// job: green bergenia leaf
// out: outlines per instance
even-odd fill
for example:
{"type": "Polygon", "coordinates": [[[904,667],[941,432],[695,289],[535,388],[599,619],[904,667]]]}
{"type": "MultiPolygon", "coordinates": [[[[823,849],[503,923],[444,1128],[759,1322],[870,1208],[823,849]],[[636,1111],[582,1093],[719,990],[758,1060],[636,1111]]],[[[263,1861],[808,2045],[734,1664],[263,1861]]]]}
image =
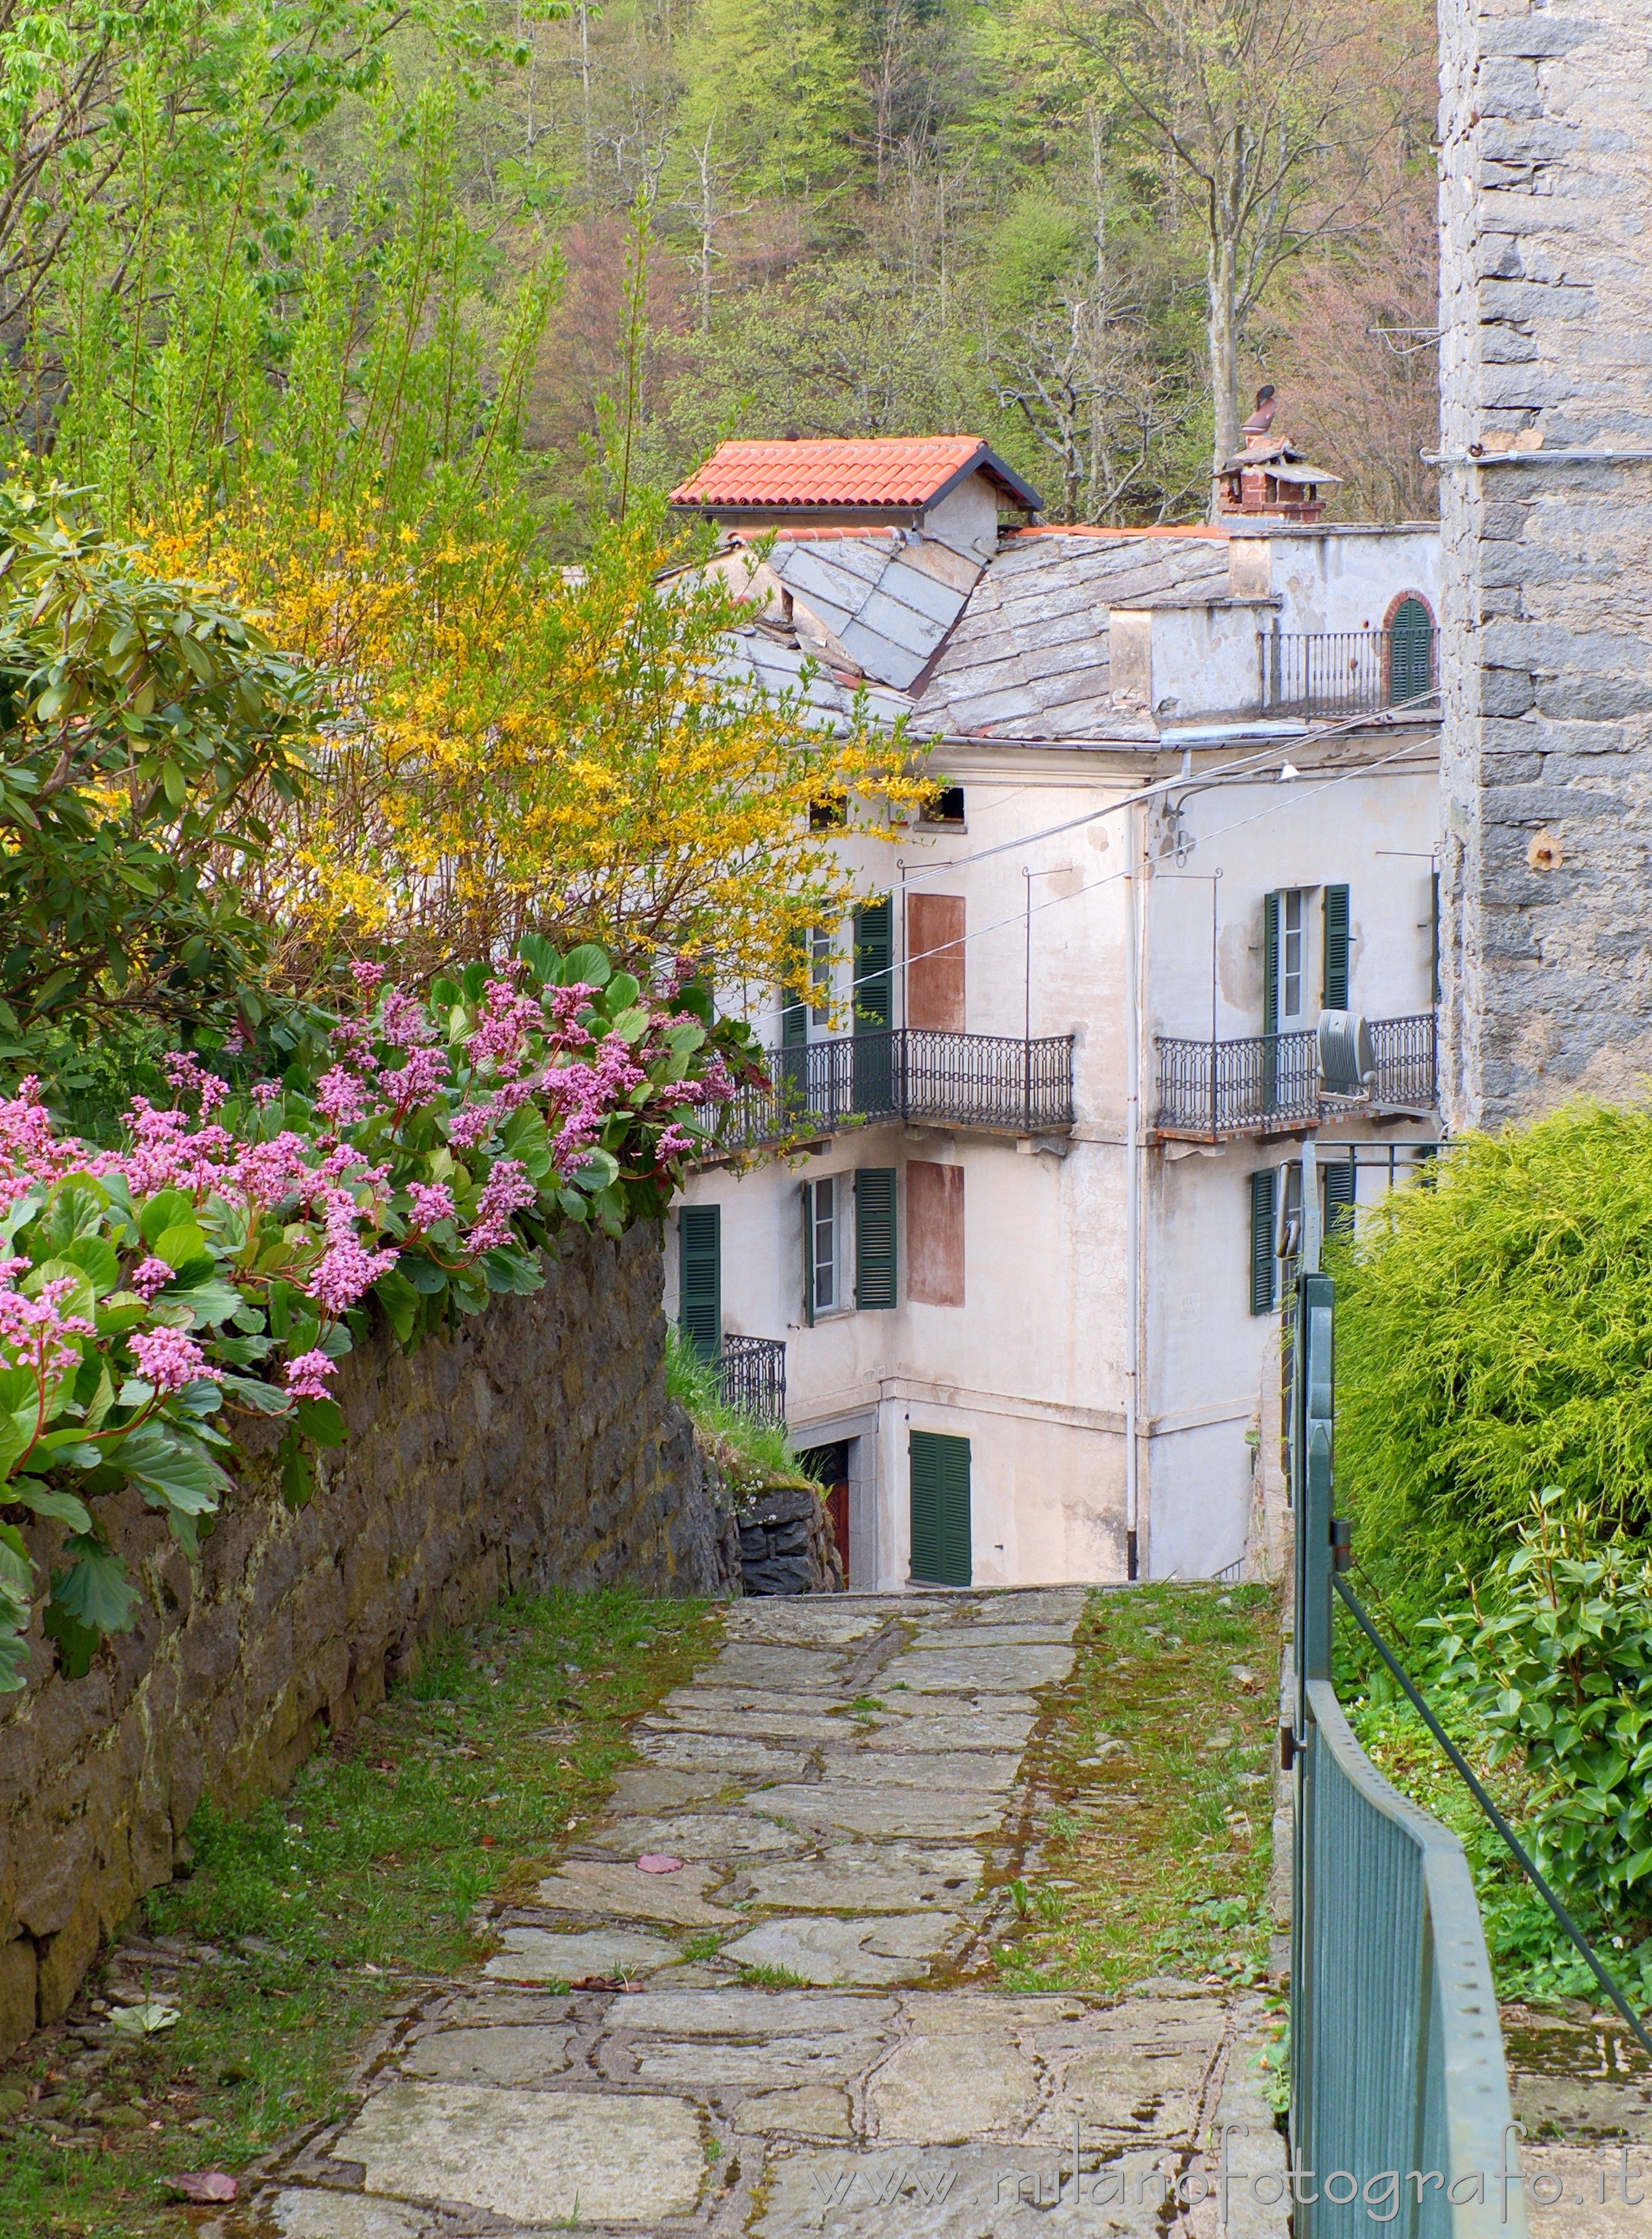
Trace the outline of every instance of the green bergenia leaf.
{"type": "Polygon", "coordinates": [[[66,1539],[63,1551],[70,1560],[70,1568],[53,1580],[52,1602],[80,1624],[100,1634],[130,1630],[143,1597],[131,1581],[120,1558],[95,1537],[81,1534],[66,1539]]]}

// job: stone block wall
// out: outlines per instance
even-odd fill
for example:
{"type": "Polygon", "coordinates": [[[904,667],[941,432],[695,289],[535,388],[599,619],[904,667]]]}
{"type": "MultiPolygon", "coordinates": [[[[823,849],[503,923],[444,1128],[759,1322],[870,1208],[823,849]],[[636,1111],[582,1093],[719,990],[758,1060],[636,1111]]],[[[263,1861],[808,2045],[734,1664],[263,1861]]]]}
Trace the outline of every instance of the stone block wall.
{"type": "Polygon", "coordinates": [[[664,1387],[660,1235],[643,1226],[616,1245],[597,1237],[571,1242],[537,1296],[495,1298],[487,1311],[409,1358],[386,1335],[375,1337],[343,1363],[338,1388],[350,1436],[320,1461],[315,1499],[300,1512],[284,1507],[275,1482],[273,1426],[250,1425],[225,1509],[192,1565],[135,1496],[112,1518],[114,1535],[145,1591],[137,1628],[109,1643],[85,1679],[63,1680],[36,1622],[28,1691],[0,1700],[0,2056],[68,2006],[102,1938],[172,1871],[185,1825],[203,1796],[241,1810],[286,1785],[326,1729],[349,1725],[413,1668],[422,1644],[513,1590],[628,1583],[657,1594],[739,1591],[739,1535],[723,1486],[664,1387]]]}
{"type": "Polygon", "coordinates": [[[1579,1092],[1627,1095],[1652,1068],[1652,457],[1567,462],[1556,452],[1652,450],[1652,0],[1441,0],[1443,524],[1443,1095],[1449,1126],[1488,1125],[1549,1107],[1579,1092]]]}

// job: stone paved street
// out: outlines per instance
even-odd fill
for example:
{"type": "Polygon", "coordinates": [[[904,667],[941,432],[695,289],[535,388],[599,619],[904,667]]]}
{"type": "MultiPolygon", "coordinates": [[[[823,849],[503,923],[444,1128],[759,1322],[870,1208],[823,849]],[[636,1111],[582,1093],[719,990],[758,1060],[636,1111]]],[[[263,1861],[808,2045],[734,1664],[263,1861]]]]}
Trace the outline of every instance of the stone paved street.
{"type": "MultiPolygon", "coordinates": [[[[1284,2156],[1250,2078],[1247,2002],[1159,1981],[1111,2003],[1074,1996],[1007,1996],[992,1990],[991,1940],[1012,1917],[1007,1884],[1036,1864],[1040,1722],[1069,1670],[1085,1592],[1076,1588],[993,1594],[747,1600],[733,1607],[717,1659],[640,1724],[640,1763],[620,1772],[608,1810],[527,1904],[501,1911],[486,1967],[413,2006],[370,2063],[360,2110],[289,2154],[266,2189],[215,2229],[228,2239],[464,2239],[465,2235],[578,2229],[879,2239],[1008,2239],[1050,2227],[1103,2235],[1214,2234],[1215,2202],[1178,2209],[1165,2185],[1201,2191],[1194,2157],[1219,2121],[1249,2125],[1230,2156],[1266,2199],[1284,2156]],[[684,1861],[677,1871],[642,1871],[651,1853],[684,1861]]],[[[1284,2234],[1284,2210],[1260,2206],[1239,2186],[1229,2210],[1234,2235],[1284,2234]]]]}

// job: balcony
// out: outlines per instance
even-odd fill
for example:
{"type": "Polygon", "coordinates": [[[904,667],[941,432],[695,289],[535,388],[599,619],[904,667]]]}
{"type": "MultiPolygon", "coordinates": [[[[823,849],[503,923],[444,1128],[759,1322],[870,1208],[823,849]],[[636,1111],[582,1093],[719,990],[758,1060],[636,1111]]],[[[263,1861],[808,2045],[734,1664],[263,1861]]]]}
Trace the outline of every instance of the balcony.
{"type": "Polygon", "coordinates": [[[1263,714],[1330,720],[1370,713],[1428,697],[1436,684],[1433,630],[1413,628],[1402,633],[1390,630],[1312,634],[1258,633],[1263,714]]]}
{"type": "Polygon", "coordinates": [[[724,1405],[756,1420],[785,1427],[786,1411],[786,1342],[782,1340],[729,1334],[724,1337],[721,1351],[713,1365],[724,1405]]]}
{"type": "Polygon", "coordinates": [[[725,1109],[716,1136],[720,1151],[746,1149],[891,1120],[966,1127],[1019,1134],[1063,1133],[1073,1126],[1073,1036],[1026,1040],[911,1028],[873,1032],[765,1053],[770,1078],[766,1086],[746,1090],[725,1109]]]}
{"type": "Polygon", "coordinates": [[[1317,1031],[1310,1029],[1219,1041],[1155,1038],[1158,1056],[1158,1106],[1153,1126],[1160,1136],[1207,1142],[1248,1134],[1268,1134],[1310,1128],[1330,1119],[1372,1113],[1394,1118],[1431,1115],[1436,1101],[1436,1015],[1432,1012],[1369,1023],[1375,1071],[1370,1087],[1362,1097],[1328,1096],[1320,1080],[1317,1031]]]}

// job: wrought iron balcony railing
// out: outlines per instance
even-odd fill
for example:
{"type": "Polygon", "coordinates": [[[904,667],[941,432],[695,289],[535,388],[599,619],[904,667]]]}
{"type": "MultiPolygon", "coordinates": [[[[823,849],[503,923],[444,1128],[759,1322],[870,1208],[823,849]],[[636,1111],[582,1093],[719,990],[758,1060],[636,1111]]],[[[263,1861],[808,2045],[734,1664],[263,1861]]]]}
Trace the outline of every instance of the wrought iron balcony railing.
{"type": "Polygon", "coordinates": [[[726,1335],[714,1365],[725,1405],[755,1419],[784,1427],[786,1416],[786,1341],[740,1335],[726,1335]]]}
{"type": "Polygon", "coordinates": [[[1158,1087],[1155,1128],[1162,1134],[1214,1141],[1228,1135],[1271,1133],[1363,1110],[1427,1113],[1436,1103],[1436,1017],[1433,1012],[1368,1023],[1376,1074],[1365,1095],[1357,1099],[1327,1096],[1318,1070],[1317,1035],[1314,1029],[1217,1041],[1158,1037],[1158,1087]]]}
{"type": "Polygon", "coordinates": [[[1435,681],[1433,631],[1412,630],[1403,634],[1385,630],[1303,634],[1272,632],[1258,633],[1263,714],[1333,718],[1368,713],[1427,697],[1435,681]]]}
{"type": "Polygon", "coordinates": [[[747,1090],[726,1108],[716,1137],[720,1148],[733,1150],[892,1120],[1028,1133],[1063,1132],[1073,1125],[1073,1036],[1025,1040],[910,1027],[865,1033],[766,1053],[768,1085],[747,1090]]]}

